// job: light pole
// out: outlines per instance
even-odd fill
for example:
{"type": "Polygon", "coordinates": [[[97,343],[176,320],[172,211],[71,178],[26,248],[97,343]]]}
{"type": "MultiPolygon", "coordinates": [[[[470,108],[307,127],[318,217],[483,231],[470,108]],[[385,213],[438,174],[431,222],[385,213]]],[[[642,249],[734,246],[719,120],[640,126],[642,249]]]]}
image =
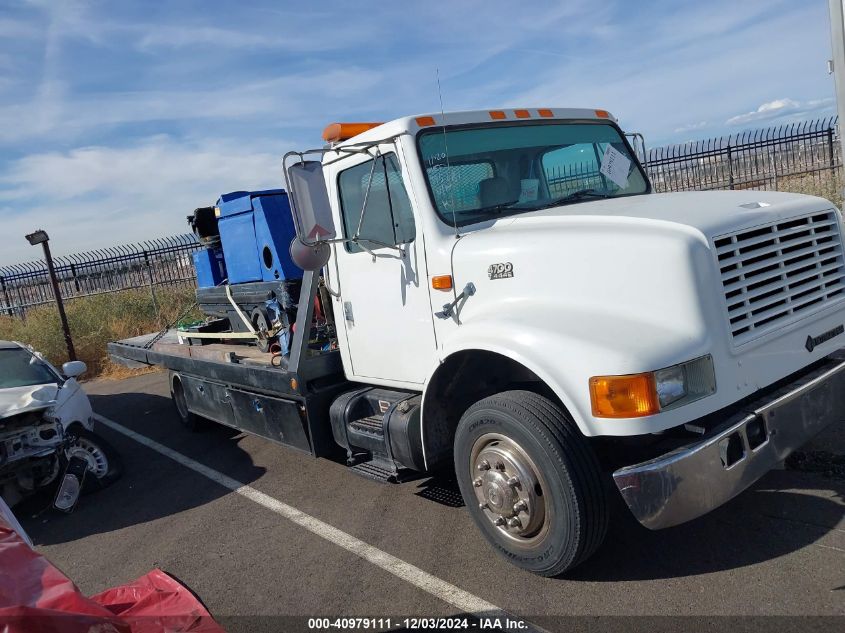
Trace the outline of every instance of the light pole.
{"type": "Polygon", "coordinates": [[[829,69],[834,75],[839,129],[840,145],[845,159],[845,134],[842,133],[845,125],[845,13],[843,9],[843,0],[829,0],[829,8],[831,35],[831,42],[832,58],[829,64],[829,69]]]}
{"type": "Polygon", "coordinates": [[[56,302],[63,331],[69,359],[71,361],[77,360],[67,319],[49,246],[49,237],[45,231],[40,229],[25,236],[28,241],[31,245],[42,245],[50,279],[56,302]]]}

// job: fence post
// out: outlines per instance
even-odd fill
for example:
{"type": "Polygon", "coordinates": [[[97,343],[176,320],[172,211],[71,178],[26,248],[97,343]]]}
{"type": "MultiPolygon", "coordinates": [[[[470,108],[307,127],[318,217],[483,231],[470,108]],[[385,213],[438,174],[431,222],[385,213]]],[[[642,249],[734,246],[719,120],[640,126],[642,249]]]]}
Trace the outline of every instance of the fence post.
{"type": "Polygon", "coordinates": [[[26,321],[25,306],[25,301],[22,292],[20,282],[16,287],[18,298],[18,306],[20,317],[23,321],[26,321]]]}
{"type": "Polygon", "coordinates": [[[0,286],[2,286],[2,290],[7,310],[9,316],[13,316],[13,310],[11,301],[6,284],[4,277],[0,277],[0,286]]]}
{"type": "Polygon", "coordinates": [[[148,278],[153,306],[157,317],[160,317],[155,290],[154,275],[153,277],[152,265],[147,251],[144,249],[143,254],[145,267],[147,271],[148,278]]]}
{"type": "Polygon", "coordinates": [[[775,154],[776,150],[773,148],[770,154],[770,158],[771,168],[773,176],[773,182],[774,190],[778,192],[778,173],[777,166],[775,158],[775,154]]]}
{"type": "Polygon", "coordinates": [[[732,152],[731,144],[727,144],[727,156],[729,175],[729,189],[734,190],[734,177],[733,173],[732,152]]]}
{"type": "Polygon", "coordinates": [[[76,272],[75,264],[71,262],[70,268],[71,275],[74,285],[76,292],[80,292],[80,287],[76,272]]]}

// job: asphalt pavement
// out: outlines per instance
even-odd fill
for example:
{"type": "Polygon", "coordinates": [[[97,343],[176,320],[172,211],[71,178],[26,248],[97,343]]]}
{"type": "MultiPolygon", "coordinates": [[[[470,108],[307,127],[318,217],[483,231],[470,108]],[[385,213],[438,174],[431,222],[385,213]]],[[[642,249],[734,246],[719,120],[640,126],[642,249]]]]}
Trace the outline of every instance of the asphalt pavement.
{"type": "MultiPolygon", "coordinates": [[[[641,616],[624,622],[654,631],[655,616],[699,616],[693,620],[670,620],[682,628],[720,616],[771,616],[799,616],[798,620],[778,620],[779,627],[817,622],[805,616],[845,616],[845,481],[840,475],[790,470],[774,470],[746,492],[713,513],[688,524],[654,533],[640,526],[615,496],[609,533],[597,555],[564,578],[544,579],[518,570],[496,556],[472,524],[452,483],[428,478],[390,486],[359,477],[340,464],[314,458],[215,424],[196,434],[180,428],[168,394],[166,374],[152,373],[118,381],[97,380],[86,384],[95,412],[150,441],[144,442],[101,424],[98,431],[118,449],[126,466],[124,476],[110,488],[84,497],[73,514],[63,515],[26,504],[21,521],[39,549],[89,594],[136,578],[156,566],[184,581],[231,631],[306,629],[308,617],[392,617],[391,629],[408,625],[398,618],[462,615],[456,605],[477,600],[547,630],[570,630],[575,624],[598,623],[594,616],[641,616]],[[185,459],[180,462],[156,449],[156,443],[185,459]],[[219,483],[224,480],[246,485],[240,492],[219,483]]],[[[813,446],[845,453],[842,425],[827,432],[813,446]]]]}

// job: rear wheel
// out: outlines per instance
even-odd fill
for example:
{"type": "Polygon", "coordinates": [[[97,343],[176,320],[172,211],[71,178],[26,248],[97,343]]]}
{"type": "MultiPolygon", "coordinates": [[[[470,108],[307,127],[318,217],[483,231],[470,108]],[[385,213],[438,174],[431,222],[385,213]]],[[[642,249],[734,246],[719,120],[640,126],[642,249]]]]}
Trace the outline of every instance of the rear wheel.
{"type": "Polygon", "coordinates": [[[454,455],[458,482],[465,502],[475,522],[492,546],[509,561],[526,570],[545,576],[555,576],[573,568],[588,558],[600,545],[606,532],[608,511],[602,475],[593,451],[567,414],[556,403],[533,392],[509,391],[481,400],[466,411],[456,430],[454,455]]]}
{"type": "Polygon", "coordinates": [[[171,374],[171,396],[182,426],[191,431],[197,431],[205,426],[205,420],[193,413],[189,410],[183,384],[178,374],[171,374]]]}

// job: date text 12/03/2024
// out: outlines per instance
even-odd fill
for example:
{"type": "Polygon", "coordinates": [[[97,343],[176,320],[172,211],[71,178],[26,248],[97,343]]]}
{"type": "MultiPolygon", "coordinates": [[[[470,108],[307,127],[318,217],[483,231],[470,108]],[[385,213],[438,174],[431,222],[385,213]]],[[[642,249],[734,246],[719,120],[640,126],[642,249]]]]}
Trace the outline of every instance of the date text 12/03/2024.
{"type": "Polygon", "coordinates": [[[312,630],[390,630],[397,626],[412,630],[424,629],[436,631],[441,630],[467,630],[471,629],[480,630],[519,631],[528,629],[528,624],[523,620],[506,617],[489,617],[473,618],[467,617],[435,618],[415,617],[395,618],[379,617],[365,618],[358,617],[354,618],[308,618],[308,628],[312,630]]]}

